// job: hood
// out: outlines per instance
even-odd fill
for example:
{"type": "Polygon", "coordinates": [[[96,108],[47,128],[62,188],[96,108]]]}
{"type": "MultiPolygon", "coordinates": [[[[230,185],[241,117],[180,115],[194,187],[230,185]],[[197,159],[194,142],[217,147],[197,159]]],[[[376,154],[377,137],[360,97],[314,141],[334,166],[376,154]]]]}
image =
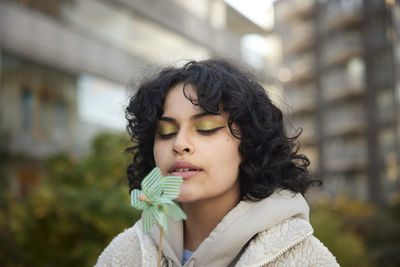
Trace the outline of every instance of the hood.
{"type": "MultiPolygon", "coordinates": [[[[258,202],[246,201],[242,201],[226,215],[205,240],[200,245],[185,265],[186,266],[228,266],[235,258],[239,253],[244,245],[254,236],[258,233],[266,230],[289,218],[294,217],[309,220],[309,208],[305,200],[301,194],[296,194],[286,190],[281,190],[274,193],[270,196],[258,202]]],[[[177,222],[169,219],[168,234],[163,240],[162,249],[163,255],[167,258],[170,267],[182,266],[181,262],[183,254],[183,221],[177,222]]],[[[158,227],[153,227],[150,231],[150,235],[154,242],[158,244],[160,231],[158,227]]]]}

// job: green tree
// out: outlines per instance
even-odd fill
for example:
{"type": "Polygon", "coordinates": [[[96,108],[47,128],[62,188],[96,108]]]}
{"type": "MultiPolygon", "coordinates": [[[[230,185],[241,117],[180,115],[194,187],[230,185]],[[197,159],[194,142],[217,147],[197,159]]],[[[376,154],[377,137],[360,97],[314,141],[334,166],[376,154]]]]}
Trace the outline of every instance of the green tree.
{"type": "Polygon", "coordinates": [[[400,198],[386,206],[377,207],[368,202],[358,201],[345,196],[340,196],[333,201],[329,201],[323,200],[318,203],[314,203],[310,217],[315,230],[315,234],[332,252],[336,257],[340,265],[344,267],[349,266],[382,266],[389,267],[400,266],[400,257],[398,252],[400,248],[400,198]]]}
{"type": "Polygon", "coordinates": [[[11,188],[10,179],[8,178],[7,171],[9,164],[12,162],[13,156],[9,148],[10,135],[7,130],[2,127],[2,117],[0,113],[0,262],[6,262],[6,258],[7,259],[15,258],[16,245],[12,235],[7,228],[7,223],[10,217],[10,205],[9,201],[11,193],[11,188]]]}
{"type": "Polygon", "coordinates": [[[369,266],[364,244],[362,238],[349,229],[347,229],[343,223],[343,217],[340,217],[340,214],[336,214],[333,212],[320,207],[312,212],[310,217],[312,225],[313,225],[316,237],[327,246],[342,267],[348,267],[357,266],[364,267],[369,266]]]}
{"type": "Polygon", "coordinates": [[[315,236],[323,242],[335,256],[339,264],[344,267],[349,266],[374,266],[371,261],[367,251],[368,249],[365,243],[365,236],[363,233],[362,228],[366,221],[374,215],[375,211],[375,207],[368,203],[351,199],[346,196],[339,196],[333,200],[321,199],[313,204],[311,211],[310,219],[315,231],[315,236]]]}
{"type": "MultiPolygon", "coordinates": [[[[0,261],[7,262],[6,266],[92,266],[101,252],[114,236],[131,226],[139,217],[140,213],[130,206],[126,174],[126,167],[128,163],[128,155],[123,152],[128,143],[126,136],[113,134],[103,134],[95,138],[90,154],[79,161],[68,155],[62,154],[49,158],[45,164],[45,176],[39,184],[22,200],[9,194],[6,207],[0,212],[8,214],[8,220],[0,222],[0,233],[5,232],[11,233],[14,245],[13,254],[0,256],[0,261]]],[[[0,250],[2,251],[8,245],[1,241],[0,250]]]]}
{"type": "Polygon", "coordinates": [[[388,207],[379,209],[376,214],[367,221],[365,225],[367,226],[365,230],[366,242],[368,249],[368,253],[371,259],[371,261],[375,263],[375,266],[388,267],[395,267],[400,266],[400,198],[397,198],[394,202],[390,203],[388,207]]]}

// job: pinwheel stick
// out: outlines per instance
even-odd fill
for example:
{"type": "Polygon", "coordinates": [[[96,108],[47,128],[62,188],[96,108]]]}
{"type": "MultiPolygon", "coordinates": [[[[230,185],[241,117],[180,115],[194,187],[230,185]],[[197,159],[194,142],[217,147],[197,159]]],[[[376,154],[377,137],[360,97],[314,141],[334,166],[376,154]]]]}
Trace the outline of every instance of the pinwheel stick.
{"type": "Polygon", "coordinates": [[[160,267],[161,259],[161,253],[162,243],[164,228],[162,227],[160,227],[160,237],[158,251],[158,267],[160,267]]]}

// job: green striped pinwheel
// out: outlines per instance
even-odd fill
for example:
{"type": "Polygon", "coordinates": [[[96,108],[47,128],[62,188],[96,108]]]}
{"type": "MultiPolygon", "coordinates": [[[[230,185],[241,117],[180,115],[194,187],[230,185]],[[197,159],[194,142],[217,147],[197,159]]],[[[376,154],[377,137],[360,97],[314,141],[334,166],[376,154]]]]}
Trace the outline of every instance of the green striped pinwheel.
{"type": "Polygon", "coordinates": [[[181,183],[182,185],[182,177],[178,176],[162,176],[160,169],[156,167],[144,178],[141,184],[142,190],[135,189],[131,191],[131,205],[137,209],[143,211],[142,214],[143,232],[147,233],[154,224],[158,223],[166,233],[168,230],[167,216],[170,215],[174,220],[178,221],[186,218],[185,214],[177,204],[172,200],[178,197],[181,183]]]}

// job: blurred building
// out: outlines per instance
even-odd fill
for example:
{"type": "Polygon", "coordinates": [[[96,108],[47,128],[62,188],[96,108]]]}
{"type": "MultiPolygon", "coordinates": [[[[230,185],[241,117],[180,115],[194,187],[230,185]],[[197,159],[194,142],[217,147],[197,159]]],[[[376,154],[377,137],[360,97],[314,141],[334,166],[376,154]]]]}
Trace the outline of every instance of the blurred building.
{"type": "Polygon", "coordinates": [[[132,92],[126,91],[127,84],[133,80],[139,80],[145,72],[165,63],[182,63],[181,59],[204,59],[210,56],[223,56],[249,62],[253,60],[258,61],[257,70],[262,73],[265,61],[262,55],[243,46],[242,37],[251,34],[262,34],[266,31],[221,0],[201,0],[197,1],[177,0],[160,0],[156,1],[134,0],[59,0],[0,0],[0,59],[1,63],[0,82],[0,123],[11,135],[11,147],[14,152],[23,154],[30,159],[14,169],[16,177],[25,183],[36,179],[37,162],[46,157],[60,151],[65,151],[77,156],[87,153],[90,142],[94,135],[101,131],[124,131],[124,106],[132,92]]]}
{"type": "Polygon", "coordinates": [[[285,84],[285,100],[292,108],[294,126],[304,128],[300,140],[304,153],[311,157],[313,175],[323,180],[325,189],[332,195],[343,193],[363,199],[367,199],[379,203],[387,201],[400,191],[400,111],[399,61],[400,25],[399,3],[394,1],[330,0],[279,0],[274,3],[275,13],[275,29],[282,37],[283,59],[278,75],[285,84]]]}

